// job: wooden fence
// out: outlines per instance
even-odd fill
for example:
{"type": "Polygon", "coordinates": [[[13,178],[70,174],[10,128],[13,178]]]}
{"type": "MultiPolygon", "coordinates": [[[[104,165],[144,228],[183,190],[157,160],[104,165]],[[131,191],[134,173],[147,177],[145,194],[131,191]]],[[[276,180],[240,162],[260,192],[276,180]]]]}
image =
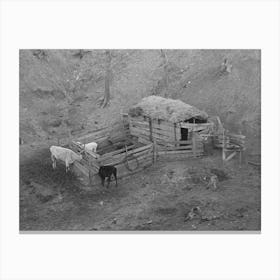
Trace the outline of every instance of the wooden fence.
{"type": "Polygon", "coordinates": [[[162,142],[166,142],[173,143],[176,147],[176,141],[179,141],[182,137],[181,133],[181,129],[183,128],[187,129],[189,134],[189,138],[192,139],[192,133],[197,133],[202,131],[207,132],[213,127],[213,123],[183,123],[185,122],[174,123],[163,120],[152,119],[147,117],[128,117],[128,122],[129,126],[130,134],[137,137],[139,142],[145,144],[156,141],[160,146],[162,142]]]}
{"type": "Polygon", "coordinates": [[[200,142],[196,142],[196,138],[197,137],[193,136],[192,140],[183,141],[161,142],[155,142],[156,146],[156,155],[160,158],[163,156],[174,156],[182,158],[195,157],[203,155],[203,144],[200,142]]]}
{"type": "MultiPolygon", "coordinates": [[[[85,152],[83,160],[74,163],[74,172],[80,176],[85,184],[93,185],[100,184],[100,179],[98,176],[99,167],[105,165],[113,165],[117,167],[118,178],[122,178],[131,175],[144,169],[154,164],[157,160],[175,158],[185,159],[189,157],[197,157],[204,154],[203,134],[202,133],[206,131],[205,137],[214,137],[214,146],[222,148],[224,161],[228,161],[240,151],[240,161],[242,151],[244,150],[245,136],[241,135],[231,134],[220,133],[212,134],[206,133],[212,130],[212,124],[174,124],[164,121],[153,121],[149,118],[136,118],[130,119],[125,115],[122,123],[114,126],[114,128],[104,128],[80,137],[74,140],[84,143],[93,141],[98,143],[98,153],[100,157],[91,152],[85,152]],[[179,140],[181,137],[181,128],[187,128],[189,131],[189,140],[179,140]],[[133,136],[137,139],[132,140],[133,136]]],[[[74,142],[70,143],[70,148],[76,152],[80,152],[80,147],[74,142]]]]}
{"type": "Polygon", "coordinates": [[[242,159],[242,154],[245,149],[245,138],[247,138],[243,135],[231,134],[230,133],[225,135],[225,133],[223,133],[222,151],[222,155],[223,161],[228,161],[238,154],[239,154],[239,161],[241,165],[242,159]]]}
{"type": "Polygon", "coordinates": [[[158,141],[164,140],[168,141],[175,141],[174,130],[173,126],[172,125],[165,122],[160,123],[160,124],[150,120],[150,119],[145,120],[140,118],[130,118],[129,121],[129,127],[131,135],[138,137],[138,141],[142,143],[152,142],[153,140],[158,141]]]}
{"type": "Polygon", "coordinates": [[[149,142],[148,145],[139,144],[132,139],[130,134],[128,125],[125,116],[123,116],[123,121],[114,125],[113,127],[104,128],[79,137],[73,140],[68,146],[75,152],[80,152],[81,150],[80,146],[75,143],[78,141],[84,144],[94,141],[99,145],[97,149],[98,155],[92,152],[85,151],[83,158],[80,162],[75,161],[73,169],[75,173],[82,179],[84,184],[90,184],[94,185],[100,183],[100,179],[97,175],[100,166],[107,165],[112,165],[116,166],[118,174],[118,179],[140,171],[148,166],[152,165],[153,159],[153,143],[149,142]]]}
{"type": "Polygon", "coordinates": [[[97,130],[78,137],[73,138],[74,141],[78,141],[84,143],[88,143],[93,141],[100,145],[101,144],[105,142],[107,140],[111,142],[111,143],[115,143],[122,139],[126,138],[129,134],[129,128],[127,123],[125,122],[118,122],[111,126],[112,127],[108,127],[102,128],[97,130]]]}
{"type": "MultiPolygon", "coordinates": [[[[192,140],[182,141],[171,141],[167,142],[163,141],[155,141],[146,145],[141,146],[133,144],[124,148],[101,155],[98,159],[94,153],[86,151],[82,161],[74,163],[74,172],[82,178],[84,184],[93,186],[100,183],[100,179],[98,176],[99,167],[105,165],[113,165],[117,168],[118,178],[122,178],[138,172],[154,164],[157,160],[175,157],[183,159],[190,157],[195,157],[203,155],[203,147],[201,143],[196,143],[196,137],[193,137],[192,140]]],[[[80,148],[74,141],[70,146],[72,150],[79,152],[80,148]]]]}
{"type": "MultiPolygon", "coordinates": [[[[201,138],[195,130],[195,126],[192,126],[193,130],[189,133],[189,140],[182,141],[180,140],[181,131],[181,127],[172,123],[153,121],[149,119],[141,121],[134,119],[127,122],[128,116],[123,116],[123,122],[114,126],[113,128],[105,128],[77,138],[69,145],[72,150],[79,153],[82,149],[75,143],[78,141],[84,143],[93,142],[97,142],[98,146],[98,150],[99,158],[94,153],[86,151],[81,162],[74,162],[74,172],[82,179],[84,184],[88,184],[93,186],[100,183],[100,179],[98,176],[99,167],[105,165],[113,165],[117,168],[118,178],[122,178],[140,171],[150,166],[158,160],[173,157],[185,159],[184,158],[201,156],[203,153],[203,146],[201,138]],[[137,140],[132,140],[132,137],[136,137],[137,140]]],[[[201,129],[201,125],[198,127],[201,129]]]]}
{"type": "Polygon", "coordinates": [[[140,171],[153,164],[154,156],[154,148],[153,143],[149,143],[151,144],[137,148],[136,149],[134,145],[129,147],[105,154],[98,158],[93,154],[86,152],[86,154],[82,161],[78,162],[74,162],[74,172],[82,178],[85,184],[95,185],[96,184],[100,184],[100,179],[98,176],[98,171],[100,166],[109,165],[114,165],[117,169],[118,178],[122,178],[130,175],[140,171]]]}

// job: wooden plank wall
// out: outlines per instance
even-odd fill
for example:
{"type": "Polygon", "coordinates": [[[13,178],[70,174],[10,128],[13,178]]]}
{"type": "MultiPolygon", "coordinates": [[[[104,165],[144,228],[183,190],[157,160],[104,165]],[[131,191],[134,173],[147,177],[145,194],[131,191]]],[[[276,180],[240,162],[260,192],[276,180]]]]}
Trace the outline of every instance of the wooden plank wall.
{"type": "Polygon", "coordinates": [[[118,141],[118,139],[126,138],[129,134],[129,127],[125,118],[122,122],[116,123],[111,127],[107,127],[97,130],[85,135],[74,138],[74,141],[78,141],[82,143],[86,143],[95,142],[98,144],[102,144],[103,142],[107,140],[118,141]]]}
{"type": "Polygon", "coordinates": [[[158,122],[157,120],[153,120],[149,121],[149,118],[137,117],[130,117],[129,120],[129,124],[130,134],[139,138],[139,141],[141,142],[147,143],[147,142],[151,143],[151,132],[150,127],[152,127],[152,136],[154,141],[175,141],[174,127],[173,124],[165,121],[162,121],[158,122]]]}
{"type": "Polygon", "coordinates": [[[118,173],[118,177],[121,178],[125,176],[127,176],[133,172],[138,172],[147,166],[152,165],[153,157],[153,144],[150,144],[139,148],[133,149],[128,150],[127,152],[123,151],[119,153],[111,155],[106,154],[97,161],[101,165],[114,165],[117,169],[118,173]],[[129,170],[126,166],[128,164],[129,168],[133,169],[136,168],[135,170],[129,170]]]}
{"type": "Polygon", "coordinates": [[[194,151],[161,151],[163,152],[159,152],[158,156],[158,160],[160,161],[173,160],[171,161],[178,160],[185,160],[188,158],[192,158],[201,156],[205,153],[201,152],[196,152],[195,156],[193,152],[194,151]]]}
{"type": "Polygon", "coordinates": [[[90,175],[89,177],[90,171],[87,165],[85,165],[80,162],[75,161],[73,164],[73,171],[76,175],[82,182],[83,184],[88,185],[89,183],[90,175]]]}
{"type": "MultiPolygon", "coordinates": [[[[198,145],[194,153],[193,149],[188,146],[177,146],[179,147],[160,146],[156,144],[151,143],[147,145],[136,149],[132,148],[126,152],[122,149],[111,153],[106,154],[98,159],[92,159],[90,164],[84,160],[80,162],[74,162],[74,171],[78,176],[83,178],[83,183],[88,184],[92,186],[100,184],[100,179],[98,175],[98,166],[105,165],[113,165],[117,167],[118,178],[122,178],[136,173],[141,171],[146,168],[152,165],[158,158],[164,160],[171,157],[178,159],[185,159],[188,157],[195,157],[203,155],[203,147],[198,145]],[[127,164],[132,170],[127,169],[127,164]]],[[[191,142],[189,141],[183,141],[183,145],[191,142]]],[[[180,142],[175,140],[173,144],[177,144],[180,142]]]]}
{"type": "MultiPolygon", "coordinates": [[[[149,118],[137,117],[129,117],[129,127],[131,135],[138,137],[139,142],[146,144],[151,143],[151,141],[156,141],[159,145],[178,146],[183,143],[175,141],[180,141],[181,137],[181,128],[189,128],[189,145],[192,145],[192,138],[194,132],[207,129],[213,125],[208,123],[204,124],[175,123],[165,121],[149,120],[149,118]],[[150,139],[152,133],[153,140],[150,139]],[[152,126],[152,131],[150,129],[152,126]]],[[[202,142],[202,140],[198,138],[196,141],[197,143],[202,142]]]]}
{"type": "Polygon", "coordinates": [[[207,130],[213,128],[214,124],[210,123],[196,123],[198,124],[193,123],[189,123],[181,122],[180,125],[183,128],[187,128],[192,131],[196,131],[207,130]]]}
{"type": "Polygon", "coordinates": [[[102,156],[98,159],[93,158],[91,154],[86,153],[86,158],[79,162],[74,162],[74,171],[78,176],[83,178],[83,183],[92,185],[96,184],[100,184],[100,179],[98,176],[98,171],[100,166],[105,165],[114,165],[117,169],[118,178],[125,177],[140,171],[147,167],[152,165],[153,161],[153,145],[151,142],[150,144],[139,148],[134,149],[133,146],[128,147],[128,150],[122,149],[106,154],[102,156]],[[134,170],[130,170],[126,167],[127,165],[134,170]]]}
{"type": "MultiPolygon", "coordinates": [[[[199,154],[203,153],[203,144],[200,142],[196,142],[195,136],[192,140],[182,141],[176,141],[165,144],[166,143],[161,142],[162,145],[158,145],[157,150],[160,152],[174,152],[174,154],[178,153],[187,154],[190,152],[195,152],[199,154]],[[195,145],[194,143],[195,141],[195,145]]],[[[158,141],[157,144],[159,144],[158,141]]]]}
{"type": "MultiPolygon", "coordinates": [[[[129,130],[131,135],[138,137],[138,142],[145,144],[141,148],[134,145],[107,153],[97,159],[90,153],[86,152],[84,158],[81,162],[74,162],[74,169],[77,174],[84,178],[84,183],[90,183],[91,185],[100,184],[100,179],[98,175],[99,166],[104,165],[115,165],[118,171],[118,178],[125,177],[140,171],[154,163],[158,157],[163,158],[166,156],[179,157],[184,158],[203,155],[203,147],[201,139],[197,137],[197,133],[191,131],[193,127],[189,129],[190,140],[184,141],[180,141],[181,135],[181,125],[162,121],[158,122],[157,120],[150,121],[141,117],[136,118],[129,118],[129,130]],[[132,170],[127,169],[127,164],[132,170]],[[151,141],[151,134],[153,139],[153,144],[151,141]]],[[[85,143],[92,141],[100,143],[107,141],[110,136],[111,128],[106,128],[76,139],[79,141],[85,143]]],[[[75,151],[79,151],[77,146],[72,143],[71,148],[75,151]]],[[[120,136],[116,135],[117,139],[120,136]]]]}
{"type": "Polygon", "coordinates": [[[107,127],[90,133],[86,135],[75,138],[74,141],[78,141],[82,143],[86,143],[95,142],[98,144],[102,143],[104,141],[108,138],[110,134],[111,128],[107,127]]]}

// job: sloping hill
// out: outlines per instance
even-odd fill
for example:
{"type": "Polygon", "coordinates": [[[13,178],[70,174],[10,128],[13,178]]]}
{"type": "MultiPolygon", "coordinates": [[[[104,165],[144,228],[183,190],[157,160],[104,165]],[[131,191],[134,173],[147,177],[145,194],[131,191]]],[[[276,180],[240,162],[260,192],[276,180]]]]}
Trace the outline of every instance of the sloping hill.
{"type": "Polygon", "coordinates": [[[79,50],[20,50],[20,133],[25,142],[56,138],[109,125],[119,119],[121,111],[128,111],[129,107],[144,97],[154,94],[181,100],[205,111],[210,115],[219,115],[227,128],[233,131],[244,133],[258,150],[260,143],[261,106],[260,95],[260,82],[261,78],[260,67],[260,51],[254,50],[165,50],[166,62],[159,50],[112,50],[111,73],[111,100],[109,106],[101,109],[98,104],[98,99],[102,97],[104,90],[105,56],[104,51],[99,50],[79,52],[79,50]],[[226,57],[232,66],[232,72],[223,71],[222,62],[226,57]]]}

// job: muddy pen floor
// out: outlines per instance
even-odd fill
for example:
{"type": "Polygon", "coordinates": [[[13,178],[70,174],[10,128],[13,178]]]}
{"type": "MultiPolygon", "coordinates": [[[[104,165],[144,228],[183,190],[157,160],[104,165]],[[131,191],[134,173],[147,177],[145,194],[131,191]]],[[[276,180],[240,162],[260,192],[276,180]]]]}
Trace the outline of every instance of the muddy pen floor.
{"type": "Polygon", "coordinates": [[[101,187],[101,183],[96,187],[85,189],[81,188],[73,173],[66,173],[64,164],[58,164],[57,169],[52,170],[49,148],[43,147],[20,146],[20,230],[38,231],[53,231],[70,230],[82,231],[147,230],[185,231],[224,230],[261,230],[261,185],[260,168],[250,165],[244,165],[240,168],[237,160],[233,160],[223,166],[219,151],[213,156],[194,159],[176,160],[162,160],[141,172],[120,180],[117,189],[113,180],[109,189],[101,187]],[[209,179],[214,173],[218,178],[217,189],[207,186],[209,179]]]}

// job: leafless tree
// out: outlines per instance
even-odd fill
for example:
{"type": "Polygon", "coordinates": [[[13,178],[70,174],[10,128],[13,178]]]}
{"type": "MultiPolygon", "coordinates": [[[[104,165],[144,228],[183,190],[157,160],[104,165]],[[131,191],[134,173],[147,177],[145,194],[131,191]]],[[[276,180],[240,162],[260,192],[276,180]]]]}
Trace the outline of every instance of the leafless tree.
{"type": "Polygon", "coordinates": [[[102,109],[103,108],[107,106],[110,100],[110,84],[112,72],[111,67],[111,54],[110,50],[106,50],[105,53],[106,58],[105,65],[105,79],[104,95],[103,100],[101,104],[102,109]]]}
{"type": "Polygon", "coordinates": [[[163,85],[164,89],[167,89],[168,87],[169,82],[168,71],[168,60],[167,55],[165,51],[166,50],[161,49],[161,54],[162,64],[161,64],[163,68],[163,85]]]}

